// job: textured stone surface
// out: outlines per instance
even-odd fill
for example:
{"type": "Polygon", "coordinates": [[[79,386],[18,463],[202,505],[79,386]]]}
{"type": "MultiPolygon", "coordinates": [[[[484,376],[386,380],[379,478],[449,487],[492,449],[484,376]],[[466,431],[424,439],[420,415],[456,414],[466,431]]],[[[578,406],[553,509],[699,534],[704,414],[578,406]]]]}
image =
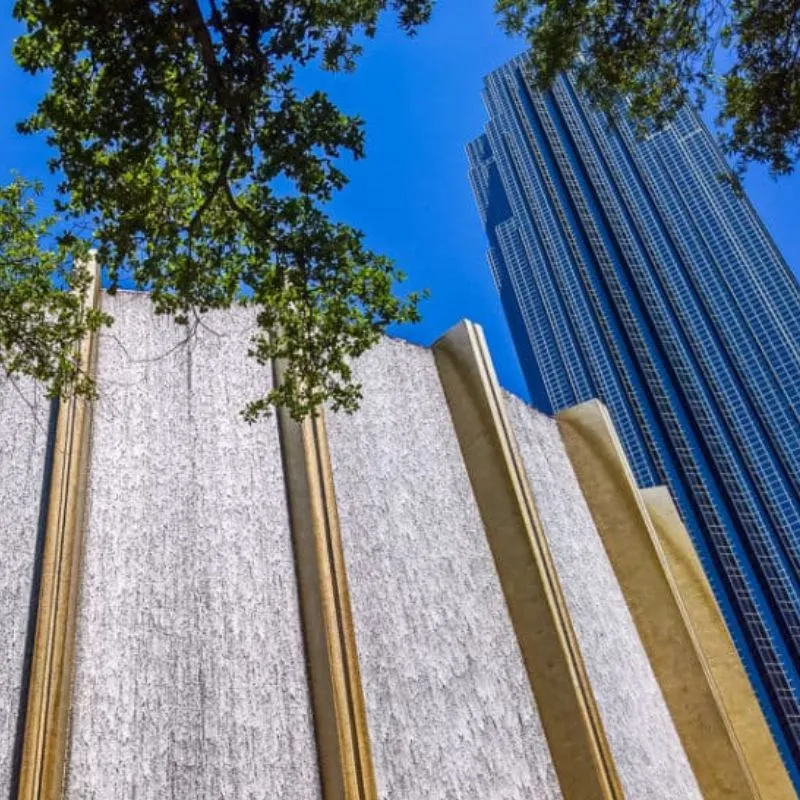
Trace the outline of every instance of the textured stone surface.
{"type": "Polygon", "coordinates": [[[0,377],[0,644],[0,783],[0,798],[9,797],[18,719],[33,575],[50,405],[40,390],[29,384],[0,377]]]}
{"type": "Polygon", "coordinates": [[[237,414],[245,402],[264,388],[269,377],[244,355],[249,318],[241,314],[208,318],[195,341],[176,347],[185,331],[153,316],[146,296],[123,294],[103,301],[118,322],[101,341],[99,363],[101,400],[95,414],[89,483],[83,581],[80,603],[67,793],[69,800],[296,798],[304,800],[320,796],[280,456],[274,419],[249,427],[237,414]]]}
{"type": "Polygon", "coordinates": [[[531,409],[515,397],[506,394],[506,404],[560,580],[572,621],[626,796],[635,800],[688,800],[702,797],[602,544],[566,454],[555,421],[531,409]]]}
{"type": "Polygon", "coordinates": [[[700,648],[715,681],[721,703],[727,714],[748,766],[762,798],[773,800],[791,800],[797,797],[746,672],[731,638],[703,568],[667,487],[659,486],[641,490],[641,494],[654,525],[672,576],[677,586],[700,648]]]}
{"type": "Polygon", "coordinates": [[[560,797],[556,778],[489,550],[430,351],[387,339],[358,362],[355,373],[364,384],[364,401],[356,416],[330,415],[328,421],[334,473],[373,750],[380,796],[389,800],[488,798],[499,800],[560,797]]]}

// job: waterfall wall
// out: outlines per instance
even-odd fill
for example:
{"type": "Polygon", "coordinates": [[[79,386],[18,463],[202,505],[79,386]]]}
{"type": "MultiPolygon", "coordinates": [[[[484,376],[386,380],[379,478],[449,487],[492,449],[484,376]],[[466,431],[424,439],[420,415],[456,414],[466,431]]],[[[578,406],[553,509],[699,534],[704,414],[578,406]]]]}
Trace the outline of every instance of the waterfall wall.
{"type": "Polygon", "coordinates": [[[37,551],[40,547],[42,503],[46,503],[45,465],[50,415],[50,404],[39,389],[27,382],[0,378],[0,638],[2,645],[0,652],[0,797],[8,797],[16,783],[15,773],[18,768],[26,697],[27,661],[26,655],[31,643],[31,605],[35,600],[37,585],[37,551]]]}
{"type": "Polygon", "coordinates": [[[284,412],[249,426],[239,412],[271,387],[272,370],[246,357],[254,317],[245,310],[205,315],[186,329],[154,314],[146,295],[122,292],[101,302],[117,321],[97,342],[94,369],[99,390],[75,464],[53,478],[52,494],[76,519],[58,528],[63,544],[50,542],[53,510],[44,493],[54,438],[48,405],[31,385],[0,383],[0,535],[0,635],[7,645],[0,659],[0,796],[21,784],[19,798],[98,798],[313,798],[359,800],[473,797],[602,800],[709,796],[697,783],[683,740],[662,694],[663,681],[678,677],[655,673],[556,423],[499,390],[479,329],[465,322],[429,350],[387,338],[353,366],[365,396],[358,412],[295,423],[284,412]],[[58,569],[42,569],[43,540],[53,551],[77,554],[58,569]]]}
{"type": "Polygon", "coordinates": [[[94,415],[69,749],[67,798],[222,798],[275,797],[304,800],[320,796],[282,468],[275,419],[250,427],[238,413],[253,391],[268,388],[269,374],[245,357],[250,316],[241,314],[210,316],[187,342],[185,332],[154,316],[145,295],[121,294],[104,302],[117,323],[100,348],[97,375],[102,394],[94,415]]]}

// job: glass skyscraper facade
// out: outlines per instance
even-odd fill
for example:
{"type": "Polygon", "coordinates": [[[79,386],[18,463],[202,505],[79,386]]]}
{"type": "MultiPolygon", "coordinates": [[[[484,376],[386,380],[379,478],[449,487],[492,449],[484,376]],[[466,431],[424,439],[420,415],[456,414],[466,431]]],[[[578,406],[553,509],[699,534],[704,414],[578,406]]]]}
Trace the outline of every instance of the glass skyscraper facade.
{"type": "Polygon", "coordinates": [[[490,118],[484,133],[467,146],[471,181],[489,241],[488,258],[535,406],[551,413],[597,396],[608,406],[640,486],[668,485],[700,554],[730,628],[796,784],[800,759],[800,300],[800,288],[750,204],[721,179],[728,167],[708,130],[692,110],[683,110],[668,128],[641,139],[623,113],[611,120],[589,106],[566,75],[545,94],[532,89],[522,56],[486,77],[484,95],[490,118]]]}

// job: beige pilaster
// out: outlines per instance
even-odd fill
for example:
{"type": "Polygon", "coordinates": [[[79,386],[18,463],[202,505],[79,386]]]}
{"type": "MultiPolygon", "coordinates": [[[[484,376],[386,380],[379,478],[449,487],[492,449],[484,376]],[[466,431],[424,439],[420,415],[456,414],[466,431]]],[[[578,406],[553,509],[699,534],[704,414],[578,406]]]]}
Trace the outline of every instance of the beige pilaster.
{"type": "MultiPolygon", "coordinates": [[[[278,421],[299,587],[301,611],[314,712],[315,728],[324,800],[374,800],[377,795],[344,558],[323,412],[298,424],[285,410],[278,410],[278,421]]],[[[275,382],[280,382],[281,364],[275,364],[275,382]]]]}
{"type": "Polygon", "coordinates": [[[458,324],[433,346],[436,362],[474,494],[476,498],[564,797],[568,800],[596,800],[622,797],[622,791],[554,566],[511,429],[481,329],[468,321],[458,324]]]}
{"type": "Polygon", "coordinates": [[[753,798],[759,796],[708,664],[699,646],[678,589],[606,408],[598,401],[591,401],[559,413],[557,418],[562,438],[610,561],[704,797],[708,800],[727,798],[753,798]]]}
{"type": "Polygon", "coordinates": [[[700,650],[717,686],[719,700],[738,740],[744,758],[761,797],[770,800],[790,800],[796,796],[790,780],[718,606],[701,564],[669,492],[665,486],[640,490],[666,561],[667,569],[680,596],[700,650]]]}
{"type": "MultiPolygon", "coordinates": [[[[60,401],[56,425],[35,635],[31,664],[18,796],[20,800],[57,800],[61,797],[65,760],[82,543],[84,502],[91,422],[92,402],[83,397],[73,396],[60,401]]],[[[89,334],[77,347],[81,368],[92,374],[95,366],[97,334],[89,334]]],[[[86,308],[97,308],[100,294],[99,276],[96,262],[92,256],[92,282],[86,291],[86,308]]]]}

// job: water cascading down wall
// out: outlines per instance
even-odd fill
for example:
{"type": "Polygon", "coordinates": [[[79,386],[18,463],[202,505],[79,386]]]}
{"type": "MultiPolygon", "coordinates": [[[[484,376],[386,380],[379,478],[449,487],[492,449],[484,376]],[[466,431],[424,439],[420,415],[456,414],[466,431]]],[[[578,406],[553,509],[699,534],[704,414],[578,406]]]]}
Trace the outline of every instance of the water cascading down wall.
{"type": "MultiPolygon", "coordinates": [[[[261,368],[245,355],[254,319],[245,311],[208,315],[190,332],[154,315],[145,294],[97,295],[117,323],[81,350],[101,393],[93,405],[72,398],[52,406],[35,386],[5,378],[0,385],[0,637],[0,796],[25,800],[281,798],[291,799],[608,798],[793,797],[747,684],[730,653],[725,673],[714,673],[704,654],[725,639],[707,595],[703,628],[676,582],[659,537],[676,535],[678,517],[658,531],[616,450],[604,451],[596,431],[610,436],[599,404],[553,421],[499,390],[479,328],[464,322],[428,350],[388,338],[355,365],[365,398],[356,415],[323,415],[298,425],[283,413],[250,426],[239,411],[280,377],[280,366],[261,368]],[[611,531],[639,541],[649,573],[633,575],[618,556],[611,531]],[[658,608],[641,599],[641,585],[655,583],[664,591],[658,608]],[[768,779],[752,765],[767,762],[768,779]]],[[[681,574],[686,586],[697,585],[699,569],[681,574]]]]}

